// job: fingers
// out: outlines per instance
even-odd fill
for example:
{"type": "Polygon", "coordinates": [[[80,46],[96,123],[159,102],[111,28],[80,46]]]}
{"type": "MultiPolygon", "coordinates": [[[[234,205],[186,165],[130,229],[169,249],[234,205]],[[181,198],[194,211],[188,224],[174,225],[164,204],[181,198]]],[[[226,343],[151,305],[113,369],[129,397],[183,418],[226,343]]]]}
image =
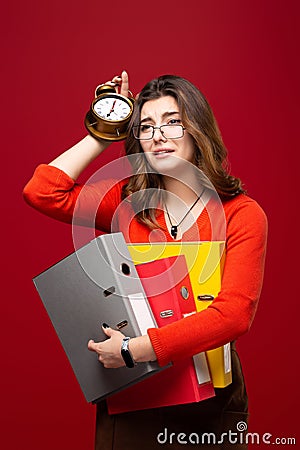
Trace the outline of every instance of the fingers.
{"type": "Polygon", "coordinates": [[[121,75],[121,85],[120,94],[125,96],[128,97],[129,84],[129,80],[128,75],[126,71],[123,71],[121,75]]]}
{"type": "Polygon", "coordinates": [[[122,341],[125,336],[119,331],[112,328],[108,325],[104,323],[102,326],[102,330],[109,339],[99,342],[95,342],[94,340],[90,339],[87,346],[89,350],[95,352],[99,361],[103,364],[105,368],[115,368],[120,367],[125,365],[124,361],[121,355],[121,347],[122,341]]]}
{"type": "Polygon", "coordinates": [[[97,355],[97,359],[98,357],[99,362],[103,363],[103,358],[100,351],[99,344],[96,343],[92,340],[91,339],[88,343],[88,349],[91,351],[95,352],[97,355]]]}
{"type": "Polygon", "coordinates": [[[106,324],[103,324],[102,327],[102,329],[106,336],[110,338],[111,336],[112,338],[112,336],[116,330],[114,330],[107,325],[106,327],[106,324]]]}
{"type": "MultiPolygon", "coordinates": [[[[105,323],[102,324],[102,329],[107,337],[111,338],[112,337],[113,337],[119,341],[123,339],[125,337],[120,331],[116,330],[115,330],[105,323]]],[[[95,342],[95,341],[91,339],[88,343],[88,349],[97,353],[100,354],[101,350],[101,349],[106,342],[107,345],[109,340],[105,340],[101,342],[95,342]]]]}
{"type": "Polygon", "coordinates": [[[128,75],[126,71],[122,71],[121,76],[117,76],[119,75],[113,77],[112,80],[106,82],[105,85],[109,85],[114,87],[116,91],[117,92],[127,97],[129,96],[129,80],[128,75]]]}
{"type": "Polygon", "coordinates": [[[88,349],[91,351],[97,352],[97,346],[95,342],[93,341],[95,340],[90,340],[88,343],[88,349]]]}
{"type": "MultiPolygon", "coordinates": [[[[100,348],[101,342],[97,342],[97,343],[93,340],[89,340],[88,345],[88,349],[97,353],[100,354],[100,348]]],[[[102,328],[105,334],[109,337],[112,335],[114,330],[110,328],[108,324],[103,323],[102,326],[102,328]]]]}
{"type": "Polygon", "coordinates": [[[120,86],[122,81],[122,80],[121,76],[117,76],[113,77],[113,78],[111,82],[113,84],[117,91],[118,91],[118,86],[120,86]]]}
{"type": "Polygon", "coordinates": [[[122,81],[122,80],[121,76],[115,76],[110,80],[109,80],[104,83],[97,86],[96,91],[97,89],[97,88],[104,85],[108,85],[114,87],[117,92],[118,92],[118,86],[120,86],[122,81]]]}

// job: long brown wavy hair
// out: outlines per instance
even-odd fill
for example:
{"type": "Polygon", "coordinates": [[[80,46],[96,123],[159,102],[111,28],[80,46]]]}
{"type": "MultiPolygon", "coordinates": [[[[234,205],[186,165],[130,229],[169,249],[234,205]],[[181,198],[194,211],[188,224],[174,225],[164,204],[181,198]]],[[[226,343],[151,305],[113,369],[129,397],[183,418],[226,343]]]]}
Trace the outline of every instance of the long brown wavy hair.
{"type": "Polygon", "coordinates": [[[156,196],[156,204],[160,205],[163,199],[164,185],[162,175],[154,172],[149,165],[139,141],[134,138],[131,127],[140,123],[141,110],[145,102],[165,96],[171,96],[177,101],[183,126],[193,139],[195,148],[194,163],[206,176],[211,182],[221,199],[231,198],[243,192],[242,184],[240,179],[230,175],[228,170],[227,151],[224,144],[215,118],[209,103],[201,92],[189,81],[181,77],[173,75],[163,75],[147,83],[139,94],[134,106],[134,111],[129,127],[129,132],[125,144],[126,155],[136,155],[131,162],[134,171],[128,182],[123,189],[123,199],[135,193],[132,199],[132,204],[137,214],[138,220],[152,228],[157,224],[155,219],[156,213],[154,208],[146,208],[149,203],[149,196],[153,205],[153,196],[156,196]]]}

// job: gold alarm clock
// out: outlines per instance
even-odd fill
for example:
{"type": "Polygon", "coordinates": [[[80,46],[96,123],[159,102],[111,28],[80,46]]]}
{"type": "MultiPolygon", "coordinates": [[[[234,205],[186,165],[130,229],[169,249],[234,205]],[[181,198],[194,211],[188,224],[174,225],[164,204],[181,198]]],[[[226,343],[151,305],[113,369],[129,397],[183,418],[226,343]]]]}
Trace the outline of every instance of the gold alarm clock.
{"type": "MultiPolygon", "coordinates": [[[[133,111],[134,99],[132,96],[128,98],[122,95],[117,93],[114,87],[106,84],[97,87],[95,93],[95,98],[91,104],[90,109],[86,115],[85,120],[85,125],[89,133],[96,139],[102,139],[110,141],[119,141],[124,140],[127,136],[127,130],[133,111]]],[[[132,95],[130,91],[128,92],[132,95]]]]}

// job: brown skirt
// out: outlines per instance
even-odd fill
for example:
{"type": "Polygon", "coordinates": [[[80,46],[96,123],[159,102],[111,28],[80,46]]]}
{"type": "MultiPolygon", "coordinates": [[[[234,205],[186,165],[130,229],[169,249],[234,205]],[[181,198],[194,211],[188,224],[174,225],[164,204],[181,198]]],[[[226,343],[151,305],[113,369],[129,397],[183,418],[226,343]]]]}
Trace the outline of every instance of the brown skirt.
{"type": "Polygon", "coordinates": [[[232,372],[233,380],[231,384],[224,389],[216,389],[216,397],[197,403],[158,408],[112,415],[108,414],[105,400],[97,404],[95,450],[146,450],[165,449],[176,450],[186,448],[190,449],[200,447],[207,450],[218,449],[246,449],[245,436],[241,429],[247,427],[248,413],[248,400],[241,365],[234,345],[232,345],[232,372]],[[238,422],[245,422],[241,424],[237,429],[238,422]]]}

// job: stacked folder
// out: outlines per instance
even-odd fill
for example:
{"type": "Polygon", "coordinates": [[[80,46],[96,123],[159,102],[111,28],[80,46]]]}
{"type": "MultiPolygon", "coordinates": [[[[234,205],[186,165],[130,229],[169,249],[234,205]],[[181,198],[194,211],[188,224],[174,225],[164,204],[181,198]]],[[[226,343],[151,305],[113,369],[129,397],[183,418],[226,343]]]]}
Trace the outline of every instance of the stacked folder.
{"type": "Polygon", "coordinates": [[[104,321],[117,330],[122,325],[127,324],[121,331],[132,337],[146,334],[148,328],[156,325],[155,319],[148,302],[143,288],[129,253],[122,233],[101,235],[34,278],[34,283],[60,340],[85,397],[88,402],[96,402],[110,395],[162,370],[156,362],[143,363],[130,370],[125,367],[117,369],[107,369],[99,362],[96,354],[88,350],[87,344],[90,339],[97,341],[107,338],[101,330],[101,325],[104,321]]]}
{"type": "MultiPolygon", "coordinates": [[[[214,389],[205,353],[204,352],[189,358],[174,362],[172,367],[125,390],[112,396],[107,399],[108,411],[112,414],[144,409],[196,402],[215,396],[214,389]]],[[[159,327],[167,325],[182,318],[187,314],[195,313],[195,304],[187,266],[185,256],[181,255],[173,257],[165,258],[135,266],[142,283],[154,316],[159,327]]]]}
{"type": "MultiPolygon", "coordinates": [[[[139,244],[129,244],[128,248],[134,262],[136,264],[157,260],[172,256],[184,255],[186,259],[188,272],[190,279],[197,312],[207,308],[218,294],[221,288],[221,283],[223,268],[225,260],[225,245],[224,241],[216,241],[210,242],[207,241],[203,242],[186,242],[139,244]]],[[[224,388],[232,382],[230,342],[216,349],[211,350],[207,352],[207,356],[212,378],[213,384],[215,388],[224,388]]]]}
{"type": "Polygon", "coordinates": [[[102,340],[106,337],[101,334],[101,324],[105,322],[129,336],[133,337],[146,334],[148,328],[165,325],[206,308],[219,293],[224,261],[224,242],[216,242],[152,244],[126,245],[122,232],[100,236],[34,278],[34,283],[55,329],[87,401],[94,402],[107,398],[110,413],[199,401],[214,396],[214,388],[227,386],[231,381],[230,344],[170,365],[162,370],[157,363],[139,363],[132,369],[105,369],[94,354],[87,350],[88,339],[102,340]]]}

